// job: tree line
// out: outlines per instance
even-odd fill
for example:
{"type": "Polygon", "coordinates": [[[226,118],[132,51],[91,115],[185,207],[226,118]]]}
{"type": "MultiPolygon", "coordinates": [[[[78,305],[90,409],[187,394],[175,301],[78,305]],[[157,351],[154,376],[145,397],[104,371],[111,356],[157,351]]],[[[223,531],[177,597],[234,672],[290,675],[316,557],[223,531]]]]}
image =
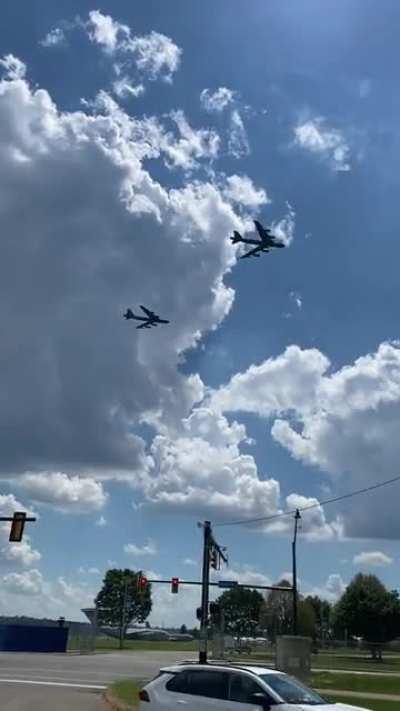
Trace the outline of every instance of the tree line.
{"type": "MultiPolygon", "coordinates": [[[[380,659],[383,644],[400,636],[400,604],[399,593],[395,590],[388,590],[376,576],[359,573],[350,583],[335,605],[315,595],[298,596],[298,633],[312,638],[316,644],[334,639],[348,640],[355,637],[361,638],[376,659],[380,659]]],[[[258,591],[247,588],[233,588],[220,595],[213,607],[211,623],[216,627],[220,625],[222,612],[225,632],[237,638],[263,636],[274,642],[277,636],[291,634],[293,622],[293,603],[290,582],[282,579],[277,585],[288,588],[288,592],[272,590],[264,597],[258,591]]],[[[144,623],[152,610],[152,589],[150,584],[143,590],[138,590],[138,577],[141,573],[126,569],[112,569],[106,572],[102,587],[96,599],[98,625],[111,626],[118,629],[121,647],[129,624],[144,623]]]]}

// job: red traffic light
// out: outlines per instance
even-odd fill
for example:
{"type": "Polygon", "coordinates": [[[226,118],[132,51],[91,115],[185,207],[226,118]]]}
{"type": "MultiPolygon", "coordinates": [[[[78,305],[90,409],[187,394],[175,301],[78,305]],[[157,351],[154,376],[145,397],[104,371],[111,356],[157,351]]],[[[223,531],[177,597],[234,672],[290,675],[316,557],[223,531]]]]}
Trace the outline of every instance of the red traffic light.
{"type": "Polygon", "coordinates": [[[22,540],[27,514],[24,512],[15,512],[12,520],[10,533],[9,540],[11,542],[21,542],[22,540]]]}
{"type": "Polygon", "coordinates": [[[171,580],[171,592],[175,594],[177,594],[179,590],[179,582],[180,582],[178,577],[173,577],[171,580]]]}
{"type": "Polygon", "coordinates": [[[139,592],[143,592],[147,587],[148,585],[148,581],[147,577],[141,574],[139,574],[137,580],[137,585],[139,592]]]}

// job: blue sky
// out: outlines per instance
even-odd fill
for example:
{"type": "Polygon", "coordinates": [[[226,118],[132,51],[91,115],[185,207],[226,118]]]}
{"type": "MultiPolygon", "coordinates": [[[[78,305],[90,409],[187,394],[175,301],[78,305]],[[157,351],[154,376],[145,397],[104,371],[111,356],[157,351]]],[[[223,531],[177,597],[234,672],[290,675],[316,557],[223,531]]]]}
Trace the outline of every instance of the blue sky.
{"type": "MultiPolygon", "coordinates": [[[[389,479],[399,473],[400,351],[398,340],[398,177],[400,96],[397,87],[399,6],[396,2],[288,0],[243,2],[183,2],[30,2],[28,7],[20,1],[4,3],[0,36],[3,50],[0,119],[2,134],[1,262],[3,334],[0,415],[3,511],[22,503],[41,515],[21,553],[4,545],[1,611],[63,614],[78,618],[80,606],[90,603],[110,562],[153,571],[154,575],[190,577],[199,571],[200,533],[195,522],[209,517],[214,523],[274,513],[389,479]],[[275,228],[289,248],[243,262],[228,239],[234,228],[250,234],[255,216],[275,228]],[[120,318],[123,309],[145,303],[171,318],[171,327],[138,333],[120,318]]],[[[397,587],[397,486],[305,516],[299,546],[301,588],[335,598],[358,569],[377,572],[390,587],[397,587]]],[[[275,581],[290,568],[290,520],[279,529],[215,528],[230,554],[229,575],[250,581],[275,581]]],[[[197,591],[177,597],[157,591],[153,622],[192,622],[197,591]]]]}

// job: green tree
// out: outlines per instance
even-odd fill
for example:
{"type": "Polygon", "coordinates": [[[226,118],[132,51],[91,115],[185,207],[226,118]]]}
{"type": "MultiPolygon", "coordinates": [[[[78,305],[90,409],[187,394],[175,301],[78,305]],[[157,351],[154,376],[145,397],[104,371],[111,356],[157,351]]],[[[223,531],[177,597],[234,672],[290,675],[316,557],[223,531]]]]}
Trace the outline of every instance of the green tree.
{"type": "Polygon", "coordinates": [[[397,591],[388,591],[379,579],[373,575],[365,575],[360,573],[351,582],[334,609],[334,622],[335,630],[343,635],[348,634],[362,637],[370,648],[374,658],[381,658],[382,644],[391,640],[398,636],[400,629],[400,603],[397,591]]]}
{"type": "Polygon", "coordinates": [[[185,624],[182,624],[180,628],[180,633],[183,634],[187,634],[188,632],[187,628],[185,624]]]}
{"type": "Polygon", "coordinates": [[[224,613],[224,623],[226,632],[237,638],[244,636],[255,636],[264,602],[262,595],[258,591],[239,587],[233,588],[223,593],[217,600],[224,613]]]}
{"type": "Polygon", "coordinates": [[[298,602],[298,634],[304,636],[314,638],[316,634],[316,616],[314,608],[312,604],[306,599],[302,599],[300,598],[298,602]]]}
{"type": "Polygon", "coordinates": [[[126,569],[109,569],[105,575],[102,588],[96,597],[97,617],[98,624],[111,626],[117,628],[119,635],[120,649],[123,649],[123,642],[128,625],[134,621],[144,622],[150,613],[152,607],[151,592],[151,587],[149,583],[145,590],[139,591],[138,586],[138,578],[141,573],[126,569]]]}
{"type": "Polygon", "coordinates": [[[330,602],[322,599],[319,596],[316,595],[312,596],[308,596],[304,599],[313,607],[315,615],[315,632],[317,637],[323,640],[327,638],[330,633],[330,629],[332,610],[332,606],[330,602]]]}
{"type": "Polygon", "coordinates": [[[291,590],[291,584],[288,580],[284,579],[277,583],[277,587],[285,587],[289,588],[288,592],[276,590],[272,590],[267,593],[262,614],[262,626],[266,627],[268,631],[268,635],[271,640],[275,641],[277,636],[284,635],[288,635],[292,633],[293,625],[293,596],[291,590]]]}

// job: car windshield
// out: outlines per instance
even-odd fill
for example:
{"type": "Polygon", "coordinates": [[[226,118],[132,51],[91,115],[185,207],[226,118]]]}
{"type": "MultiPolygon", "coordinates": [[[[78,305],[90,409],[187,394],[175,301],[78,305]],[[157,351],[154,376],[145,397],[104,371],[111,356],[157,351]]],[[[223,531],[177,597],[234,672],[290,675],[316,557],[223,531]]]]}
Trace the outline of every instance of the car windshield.
{"type": "Polygon", "coordinates": [[[328,703],[321,696],[314,691],[304,686],[296,680],[288,676],[279,674],[264,674],[259,676],[270,688],[280,696],[282,700],[289,704],[293,704],[302,703],[312,705],[318,705],[328,703]]]}

